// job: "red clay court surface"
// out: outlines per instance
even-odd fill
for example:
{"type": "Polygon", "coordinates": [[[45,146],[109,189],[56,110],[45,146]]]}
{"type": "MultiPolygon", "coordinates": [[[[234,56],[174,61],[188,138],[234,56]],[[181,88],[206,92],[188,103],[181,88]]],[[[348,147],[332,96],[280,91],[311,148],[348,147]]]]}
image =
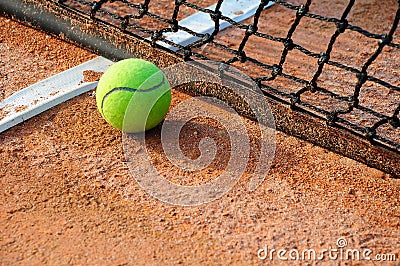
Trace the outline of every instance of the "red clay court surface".
{"type": "MultiPolygon", "coordinates": [[[[171,206],[150,196],[135,182],[125,183],[130,174],[122,149],[121,133],[108,125],[97,111],[92,91],[75,98],[0,134],[0,203],[0,260],[2,265],[180,265],[271,265],[284,263],[276,258],[260,260],[257,255],[258,251],[266,246],[276,249],[314,249],[318,251],[336,246],[336,241],[340,238],[347,240],[349,249],[371,249],[374,254],[394,254],[398,260],[387,265],[399,264],[400,234],[400,180],[357,162],[277,131],[277,148],[272,167],[262,185],[252,193],[246,189],[251,175],[247,172],[227,195],[210,203],[196,207],[171,206]],[[130,194],[126,196],[127,186],[130,194]]],[[[19,24],[14,21],[0,17],[0,68],[1,100],[31,84],[95,57],[91,53],[19,24]]],[[[196,145],[202,136],[213,136],[221,143],[225,136],[214,122],[206,120],[195,126],[189,125],[182,136],[182,146],[188,156],[196,157],[196,145]]],[[[167,175],[175,175],[174,170],[160,152],[160,127],[148,133],[148,148],[157,167],[167,175]]],[[[204,183],[221,170],[226,154],[221,153],[221,164],[215,163],[213,167],[189,180],[180,181],[186,184],[204,183]]],[[[325,259],[320,265],[348,264],[353,265],[373,265],[373,262],[329,260],[325,259]]],[[[254,145],[257,141],[254,122],[244,119],[254,145]]],[[[191,96],[173,90],[173,106],[191,96]]],[[[304,262],[294,261],[298,265],[304,262]]]]}

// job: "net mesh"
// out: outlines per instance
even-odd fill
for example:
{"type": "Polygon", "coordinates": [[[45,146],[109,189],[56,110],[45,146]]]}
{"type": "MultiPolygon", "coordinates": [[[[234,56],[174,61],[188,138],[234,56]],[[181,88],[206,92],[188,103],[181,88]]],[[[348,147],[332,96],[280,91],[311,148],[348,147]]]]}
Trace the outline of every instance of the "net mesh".
{"type": "Polygon", "coordinates": [[[378,142],[400,153],[400,87],[399,72],[400,44],[395,40],[399,37],[396,31],[400,17],[400,1],[385,1],[381,4],[376,1],[364,1],[364,6],[354,0],[350,1],[319,1],[328,8],[314,8],[320,3],[309,1],[260,1],[253,16],[241,22],[236,21],[220,12],[224,1],[194,1],[181,0],[169,1],[145,0],[141,2],[124,0],[59,0],[54,2],[75,12],[85,14],[144,40],[158,47],[161,42],[174,48],[174,52],[186,60],[217,60],[241,69],[255,80],[265,95],[286,103],[294,110],[303,110],[323,119],[331,126],[339,125],[373,142],[378,142]],[[202,33],[180,25],[179,21],[197,12],[208,14],[214,24],[212,32],[202,33]],[[196,37],[196,41],[184,46],[165,37],[166,34],[180,30],[196,37]],[[386,9],[375,7],[381,14],[370,14],[365,6],[367,2],[372,5],[383,5],[386,9]],[[226,30],[220,30],[221,22],[228,22],[231,26],[226,30]],[[275,3],[271,9],[264,9],[271,2],[275,3]],[[206,8],[215,3],[212,9],[206,8]],[[356,20],[357,16],[365,19],[356,20]]]}

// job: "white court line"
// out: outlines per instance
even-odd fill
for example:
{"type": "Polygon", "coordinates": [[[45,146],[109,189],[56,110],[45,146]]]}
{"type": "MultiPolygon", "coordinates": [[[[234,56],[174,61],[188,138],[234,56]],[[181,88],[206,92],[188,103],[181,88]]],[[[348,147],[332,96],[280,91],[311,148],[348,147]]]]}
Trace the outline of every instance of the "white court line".
{"type": "MultiPolygon", "coordinates": [[[[98,72],[104,72],[113,62],[103,57],[98,57],[73,68],[72,68],[41,81],[15,93],[1,102],[0,103],[0,113],[7,113],[0,121],[0,133],[59,104],[88,91],[92,90],[97,87],[97,82],[83,82],[83,73],[86,69],[98,72]]],[[[221,13],[235,21],[239,22],[252,16],[260,4],[260,0],[225,0],[221,6],[221,13]]],[[[212,33],[215,24],[207,13],[198,12],[180,21],[180,25],[200,34],[212,33]]],[[[178,32],[164,34],[165,38],[175,43],[185,46],[198,40],[198,38],[186,32],[179,30],[178,32]]],[[[220,20],[220,30],[224,29],[232,25],[226,21],[220,20]]],[[[177,51],[177,47],[172,47],[160,41],[157,43],[173,51],[177,51]]],[[[207,8],[215,11],[215,4],[207,8]]],[[[266,8],[274,4],[270,2],[266,8]]]]}
{"type": "Polygon", "coordinates": [[[98,57],[73,68],[72,68],[46,79],[15,93],[0,103],[0,113],[5,112],[8,114],[0,121],[0,133],[18,124],[55,106],[72,98],[96,88],[98,82],[90,82],[82,83],[84,78],[83,71],[88,70],[92,70],[98,72],[104,72],[113,62],[103,57],[98,57]],[[18,111],[18,109],[23,109],[22,111],[18,111]]]}
{"type": "MultiPolygon", "coordinates": [[[[225,0],[221,5],[220,10],[222,14],[236,22],[242,21],[254,15],[260,3],[260,0],[225,0]]],[[[199,34],[210,34],[214,31],[215,23],[211,18],[209,14],[202,12],[198,12],[178,22],[179,26],[185,27],[199,34]]],[[[164,37],[171,42],[185,46],[201,39],[187,32],[180,30],[177,32],[172,32],[164,34],[164,37]]],[[[228,21],[220,20],[219,30],[223,30],[231,25],[228,21]]],[[[173,51],[177,51],[179,49],[158,40],[157,44],[161,45],[173,51]]],[[[215,10],[216,4],[212,5],[206,9],[215,10]]],[[[275,2],[269,2],[265,8],[272,6],[275,2]]]]}

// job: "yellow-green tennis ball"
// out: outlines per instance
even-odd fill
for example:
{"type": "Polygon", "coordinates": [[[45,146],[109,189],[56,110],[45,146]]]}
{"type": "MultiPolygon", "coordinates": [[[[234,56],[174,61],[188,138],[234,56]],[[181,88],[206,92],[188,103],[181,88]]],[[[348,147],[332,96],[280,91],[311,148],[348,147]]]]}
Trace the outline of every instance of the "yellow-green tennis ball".
{"type": "Polygon", "coordinates": [[[171,91],[169,82],[163,72],[155,65],[145,60],[132,58],[123,60],[116,63],[107,69],[101,77],[98,84],[96,92],[96,100],[98,109],[105,120],[114,127],[128,133],[136,133],[151,129],[158,125],[164,118],[168,111],[171,101],[171,91]]]}

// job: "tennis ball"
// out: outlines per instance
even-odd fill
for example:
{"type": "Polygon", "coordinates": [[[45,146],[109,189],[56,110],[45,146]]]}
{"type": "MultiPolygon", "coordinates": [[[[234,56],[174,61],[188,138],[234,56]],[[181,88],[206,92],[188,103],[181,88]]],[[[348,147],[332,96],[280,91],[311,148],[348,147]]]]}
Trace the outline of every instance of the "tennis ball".
{"type": "Polygon", "coordinates": [[[128,133],[136,133],[151,129],[158,125],[164,118],[168,111],[171,101],[171,91],[169,82],[163,72],[155,65],[145,60],[132,58],[119,61],[108,68],[100,78],[96,91],[96,99],[97,107],[104,119],[114,127],[128,133]]]}

